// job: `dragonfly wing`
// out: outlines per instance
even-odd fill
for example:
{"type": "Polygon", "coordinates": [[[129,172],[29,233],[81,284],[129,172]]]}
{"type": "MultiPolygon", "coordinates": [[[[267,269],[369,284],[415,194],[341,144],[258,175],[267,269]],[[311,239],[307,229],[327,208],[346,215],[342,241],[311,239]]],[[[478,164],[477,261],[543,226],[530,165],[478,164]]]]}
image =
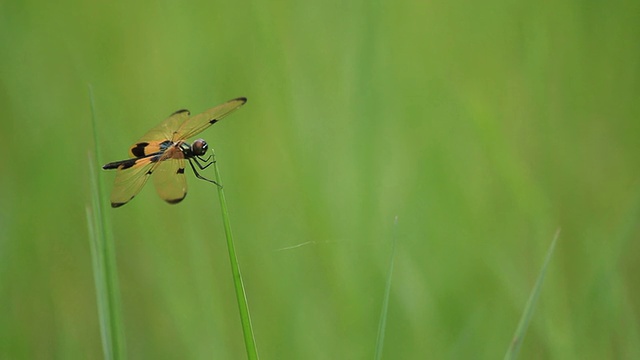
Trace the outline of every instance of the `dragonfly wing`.
{"type": "Polygon", "coordinates": [[[187,187],[186,178],[184,174],[185,170],[185,160],[180,151],[172,157],[160,162],[156,169],[154,169],[153,174],[154,184],[158,194],[162,199],[171,204],[177,204],[185,198],[187,191],[187,187]]]}
{"type": "Polygon", "coordinates": [[[160,152],[167,148],[172,142],[171,140],[175,137],[176,132],[189,117],[190,113],[188,110],[180,110],[175,112],[161,123],[144,134],[130,149],[130,155],[137,157],[143,157],[160,152]]]}
{"type": "Polygon", "coordinates": [[[179,127],[176,132],[176,137],[173,138],[174,141],[185,140],[197,134],[223,118],[246,103],[247,99],[243,97],[234,99],[210,109],[202,113],[186,119],[179,127]]]}
{"type": "Polygon", "coordinates": [[[119,207],[127,203],[137,195],[145,184],[157,165],[157,162],[152,161],[152,157],[146,157],[148,158],[132,159],[124,163],[117,168],[114,187],[110,199],[112,208],[119,207]]]}

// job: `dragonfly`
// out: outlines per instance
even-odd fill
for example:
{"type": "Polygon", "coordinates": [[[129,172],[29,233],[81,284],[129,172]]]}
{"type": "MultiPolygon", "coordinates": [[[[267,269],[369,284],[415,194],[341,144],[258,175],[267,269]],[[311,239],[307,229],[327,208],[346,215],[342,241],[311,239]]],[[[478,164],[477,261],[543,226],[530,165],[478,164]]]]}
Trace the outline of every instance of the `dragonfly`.
{"type": "Polygon", "coordinates": [[[160,124],[150,130],[131,146],[129,153],[132,158],[120,161],[110,162],[102,167],[106,170],[116,169],[115,181],[110,200],[112,208],[117,208],[131,201],[141,190],[149,178],[153,175],[154,184],[158,194],[161,198],[170,204],[177,204],[185,198],[187,193],[187,185],[185,173],[185,160],[189,163],[196,177],[218,185],[215,181],[206,178],[199,173],[197,169],[204,170],[213,163],[212,156],[204,158],[209,146],[204,139],[197,139],[190,145],[186,140],[194,136],[222,119],[246,103],[247,99],[242,96],[212,108],[200,114],[190,117],[190,112],[184,109],[176,111],[160,124]]]}

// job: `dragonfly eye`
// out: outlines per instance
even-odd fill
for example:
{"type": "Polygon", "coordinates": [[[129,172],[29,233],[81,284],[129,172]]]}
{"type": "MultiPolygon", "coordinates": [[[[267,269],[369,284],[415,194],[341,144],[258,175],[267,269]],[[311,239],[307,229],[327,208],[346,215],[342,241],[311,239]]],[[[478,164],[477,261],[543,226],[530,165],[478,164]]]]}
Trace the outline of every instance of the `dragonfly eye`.
{"type": "Polygon", "coordinates": [[[208,146],[206,142],[202,139],[197,139],[192,145],[192,153],[197,156],[201,156],[205,154],[208,148],[208,146]]]}

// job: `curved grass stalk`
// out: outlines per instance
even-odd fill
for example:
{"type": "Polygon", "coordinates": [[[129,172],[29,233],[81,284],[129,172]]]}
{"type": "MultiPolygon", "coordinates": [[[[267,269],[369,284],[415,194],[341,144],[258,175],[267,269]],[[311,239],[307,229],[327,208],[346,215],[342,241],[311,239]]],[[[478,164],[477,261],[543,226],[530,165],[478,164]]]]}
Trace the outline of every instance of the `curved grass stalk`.
{"type": "Polygon", "coordinates": [[[217,186],[222,215],[223,224],[225,232],[234,286],[240,315],[245,344],[248,360],[258,359],[258,355],[252,328],[246,295],[240,270],[235,251],[228,210],[218,166],[214,155],[214,160],[213,164],[215,175],[215,180],[219,185],[217,186]]]}

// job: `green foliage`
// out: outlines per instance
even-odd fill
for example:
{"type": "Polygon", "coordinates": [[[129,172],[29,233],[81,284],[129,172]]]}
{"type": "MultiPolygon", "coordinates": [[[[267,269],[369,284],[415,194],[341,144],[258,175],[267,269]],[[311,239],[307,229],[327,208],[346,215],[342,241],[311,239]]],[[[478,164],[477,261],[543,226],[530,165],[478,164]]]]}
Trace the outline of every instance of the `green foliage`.
{"type": "MultiPolygon", "coordinates": [[[[562,231],[518,359],[640,358],[638,261],[640,198],[640,101],[638,2],[592,3],[564,1],[550,3],[494,1],[475,6],[465,2],[156,2],[49,2],[27,0],[0,5],[0,131],[5,151],[0,168],[0,359],[50,358],[91,359],[103,357],[86,210],[92,195],[86,153],[94,148],[88,82],[94,90],[100,164],[125,158],[130,144],[176,109],[189,108],[194,114],[238,96],[247,96],[248,105],[201,134],[215,151],[221,169],[257,347],[263,359],[373,358],[381,308],[387,282],[394,216],[400,219],[384,336],[385,358],[494,359],[505,354],[555,228],[562,231]]],[[[127,358],[135,359],[243,358],[246,353],[219,210],[211,205],[211,185],[190,175],[187,199],[173,207],[162,202],[150,186],[123,208],[107,209],[115,245],[127,358]]],[[[97,169],[104,182],[106,197],[115,174],[97,169]]]]}

